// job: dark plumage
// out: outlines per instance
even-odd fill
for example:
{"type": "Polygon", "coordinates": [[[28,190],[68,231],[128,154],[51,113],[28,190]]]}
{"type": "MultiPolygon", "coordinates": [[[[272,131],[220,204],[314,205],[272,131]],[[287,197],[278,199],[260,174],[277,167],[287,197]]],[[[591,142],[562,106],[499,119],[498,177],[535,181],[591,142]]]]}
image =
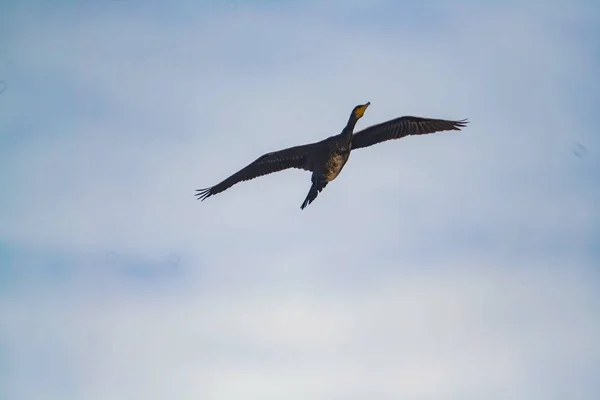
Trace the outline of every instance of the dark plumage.
{"type": "Polygon", "coordinates": [[[335,179],[339,174],[347,161],[352,150],[370,146],[374,144],[411,135],[429,134],[440,131],[459,130],[467,125],[467,120],[456,121],[405,116],[390,120],[367,128],[354,134],[353,130],[357,122],[363,115],[370,102],[357,106],[353,109],[347,124],[340,134],[332,136],[318,142],[293,147],[265,154],[221,182],[211,187],[197,190],[196,196],[202,200],[221,192],[240,182],[250,180],[263,175],[291,168],[303,169],[312,172],[312,185],[301,207],[302,210],[313,201],[329,182],[335,179]]]}

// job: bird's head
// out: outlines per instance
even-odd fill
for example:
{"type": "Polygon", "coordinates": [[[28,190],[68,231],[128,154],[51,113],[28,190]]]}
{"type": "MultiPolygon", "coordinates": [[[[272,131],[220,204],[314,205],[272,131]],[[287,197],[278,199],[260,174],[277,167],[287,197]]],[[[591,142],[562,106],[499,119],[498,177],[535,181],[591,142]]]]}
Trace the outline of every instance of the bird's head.
{"type": "Polygon", "coordinates": [[[357,105],[353,110],[351,116],[352,119],[357,120],[361,118],[370,104],[370,102],[365,103],[367,104],[357,105]]]}

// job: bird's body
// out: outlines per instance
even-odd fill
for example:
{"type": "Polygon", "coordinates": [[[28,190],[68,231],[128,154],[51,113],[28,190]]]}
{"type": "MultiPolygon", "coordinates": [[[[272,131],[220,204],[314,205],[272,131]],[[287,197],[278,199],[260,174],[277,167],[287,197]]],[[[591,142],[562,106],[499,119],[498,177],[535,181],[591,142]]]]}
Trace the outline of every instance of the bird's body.
{"type": "Polygon", "coordinates": [[[434,133],[438,131],[459,130],[467,124],[466,120],[460,121],[454,121],[407,116],[398,118],[369,127],[355,134],[353,133],[356,123],[363,115],[370,102],[353,109],[347,124],[340,134],[332,136],[318,142],[297,146],[274,152],[267,153],[218,184],[209,188],[196,190],[198,198],[203,200],[227,189],[238,182],[249,180],[267,174],[290,168],[302,169],[312,172],[312,185],[301,207],[302,210],[313,201],[329,182],[333,181],[341,172],[348,160],[352,150],[363,147],[367,147],[387,140],[396,139],[409,135],[434,133]]]}
{"type": "Polygon", "coordinates": [[[328,182],[334,180],[340,173],[347,161],[349,157],[351,149],[350,146],[346,148],[342,148],[332,151],[326,159],[324,170],[322,174],[322,178],[328,182]]]}
{"type": "Polygon", "coordinates": [[[323,190],[327,184],[335,179],[341,172],[348,160],[352,149],[352,142],[353,130],[357,120],[351,117],[350,120],[340,134],[330,137],[319,143],[314,152],[313,159],[313,171],[311,179],[312,185],[306,198],[301,207],[302,210],[315,199],[319,192],[323,190]]]}

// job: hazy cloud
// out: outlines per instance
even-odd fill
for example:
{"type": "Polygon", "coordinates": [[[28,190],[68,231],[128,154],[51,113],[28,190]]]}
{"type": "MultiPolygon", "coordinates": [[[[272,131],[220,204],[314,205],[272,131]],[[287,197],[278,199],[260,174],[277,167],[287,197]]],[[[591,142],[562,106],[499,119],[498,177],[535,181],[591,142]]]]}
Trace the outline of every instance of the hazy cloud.
{"type": "Polygon", "coordinates": [[[598,8],[584,3],[457,3],[333,2],[180,3],[171,7],[150,2],[87,2],[76,6],[6,5],[0,21],[8,40],[0,44],[11,64],[0,72],[9,89],[0,94],[0,242],[1,332],[0,387],[7,398],[113,399],[362,398],[503,399],[596,398],[600,370],[598,273],[600,240],[599,140],[591,105],[598,97],[596,40],[589,35],[598,21],[598,8]],[[465,131],[409,138],[354,152],[343,173],[304,211],[298,209],[311,183],[306,172],[288,171],[240,184],[201,203],[193,198],[194,189],[214,184],[265,152],[319,139],[340,132],[354,104],[373,102],[358,129],[402,114],[471,120],[465,131]]]}

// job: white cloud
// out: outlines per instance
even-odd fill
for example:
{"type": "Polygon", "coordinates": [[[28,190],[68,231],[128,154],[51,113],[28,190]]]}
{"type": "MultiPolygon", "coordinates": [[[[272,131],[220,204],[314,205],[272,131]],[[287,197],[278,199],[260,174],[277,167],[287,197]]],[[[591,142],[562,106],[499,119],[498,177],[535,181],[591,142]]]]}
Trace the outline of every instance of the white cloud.
{"type": "MultiPolygon", "coordinates": [[[[393,280],[357,290],[331,285],[305,285],[300,292],[292,284],[247,286],[241,290],[221,287],[196,293],[187,290],[162,296],[101,293],[87,295],[77,294],[78,302],[42,293],[15,298],[2,310],[8,323],[4,334],[13,337],[11,355],[24,365],[15,364],[11,372],[8,389],[15,389],[15,382],[30,381],[29,389],[43,394],[54,382],[34,381],[30,367],[40,358],[48,362],[39,366],[41,375],[54,373],[77,398],[164,398],[169,395],[183,398],[228,399],[244,394],[254,399],[274,396],[334,398],[363,394],[384,398],[402,396],[421,398],[477,398],[484,396],[545,398],[546,390],[572,390],[577,381],[554,380],[539,372],[560,362],[566,368],[588,367],[600,357],[597,334],[600,330],[600,321],[594,315],[600,301],[588,271],[566,268],[549,272],[545,265],[502,271],[503,266],[473,260],[471,264],[464,262],[435,273],[396,273],[393,280]],[[51,371],[53,363],[60,363],[66,372],[51,371]],[[66,375],[77,377],[70,383],[66,375]]],[[[92,281],[83,282],[82,289],[92,285],[92,281]]]]}

